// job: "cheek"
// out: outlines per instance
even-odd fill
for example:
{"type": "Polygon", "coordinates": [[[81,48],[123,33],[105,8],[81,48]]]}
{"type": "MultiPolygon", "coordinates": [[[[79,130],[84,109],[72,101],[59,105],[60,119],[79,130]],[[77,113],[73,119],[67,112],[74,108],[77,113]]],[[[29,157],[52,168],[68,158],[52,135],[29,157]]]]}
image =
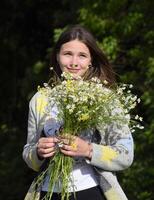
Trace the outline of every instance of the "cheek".
{"type": "Polygon", "coordinates": [[[82,60],[80,63],[83,68],[87,68],[91,63],[90,59],[86,60],[82,60]]]}
{"type": "Polygon", "coordinates": [[[68,64],[68,60],[64,58],[60,58],[58,64],[59,62],[60,69],[61,67],[62,72],[67,72],[67,68],[66,67],[68,64]]]}
{"type": "Polygon", "coordinates": [[[59,59],[59,64],[62,65],[67,65],[69,62],[69,58],[68,58],[64,56],[60,56],[59,59]]]}

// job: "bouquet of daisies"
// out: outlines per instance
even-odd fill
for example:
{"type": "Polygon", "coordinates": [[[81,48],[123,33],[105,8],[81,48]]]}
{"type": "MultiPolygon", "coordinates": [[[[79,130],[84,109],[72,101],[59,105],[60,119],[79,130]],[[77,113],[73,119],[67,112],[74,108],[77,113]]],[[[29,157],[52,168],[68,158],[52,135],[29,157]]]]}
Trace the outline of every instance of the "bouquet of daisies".
{"type": "MultiPolygon", "coordinates": [[[[52,88],[46,84],[44,88],[39,90],[47,96],[48,100],[47,113],[51,114],[51,110],[56,107],[57,113],[54,120],[55,120],[46,125],[46,129],[50,131],[45,131],[47,136],[57,135],[58,138],[67,138],[70,145],[74,143],[72,140],[73,136],[80,136],[81,131],[89,129],[96,129],[100,124],[102,128],[114,122],[121,124],[128,124],[133,130],[135,127],[144,128],[138,124],[136,124],[136,120],[142,120],[142,118],[137,115],[135,117],[135,121],[133,121],[130,114],[132,109],[134,109],[136,105],[140,100],[136,96],[131,93],[130,88],[133,86],[124,84],[112,90],[106,87],[106,83],[104,80],[103,84],[98,78],[93,78],[89,80],[84,80],[81,78],[75,79],[70,75],[72,74],[64,73],[62,74],[63,80],[59,84],[52,88]],[[48,124],[51,128],[48,129],[48,124]],[[63,128],[60,130],[61,126],[63,128]]],[[[62,143],[57,144],[57,151],[53,158],[49,162],[47,168],[36,178],[35,186],[38,186],[42,184],[46,175],[50,176],[49,177],[49,186],[47,194],[43,199],[51,199],[54,187],[56,183],[61,182],[61,199],[64,200],[64,199],[69,200],[69,183],[71,182],[73,186],[73,181],[70,175],[73,168],[73,163],[74,161],[72,157],[66,156],[60,152],[59,148],[61,147],[62,143]]]]}

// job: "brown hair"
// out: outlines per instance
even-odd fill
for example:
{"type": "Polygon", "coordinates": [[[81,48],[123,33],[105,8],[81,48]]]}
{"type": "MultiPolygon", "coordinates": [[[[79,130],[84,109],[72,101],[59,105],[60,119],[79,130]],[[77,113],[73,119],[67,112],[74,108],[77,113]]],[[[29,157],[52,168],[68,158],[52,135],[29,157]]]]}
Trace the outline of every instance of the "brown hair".
{"type": "Polygon", "coordinates": [[[85,75],[84,79],[89,79],[93,77],[98,77],[101,81],[106,80],[110,86],[111,85],[115,82],[115,75],[113,71],[112,67],[109,62],[107,58],[103,52],[98,46],[94,37],[87,29],[79,25],[76,25],[69,28],[61,34],[53,49],[51,57],[51,66],[53,66],[54,70],[59,77],[61,77],[60,76],[62,72],[60,68],[59,64],[57,61],[57,54],[59,53],[60,49],[63,44],[73,40],[77,39],[85,44],[89,49],[91,55],[92,61],[92,67],[90,67],[85,75]]]}

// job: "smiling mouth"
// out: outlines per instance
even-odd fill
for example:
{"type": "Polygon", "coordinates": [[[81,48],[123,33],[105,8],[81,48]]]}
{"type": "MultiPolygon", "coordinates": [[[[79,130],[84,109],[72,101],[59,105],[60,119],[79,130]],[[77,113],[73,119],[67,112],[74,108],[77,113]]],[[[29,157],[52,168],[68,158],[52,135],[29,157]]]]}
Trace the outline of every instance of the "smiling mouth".
{"type": "Polygon", "coordinates": [[[79,71],[81,69],[79,68],[73,68],[65,67],[70,71],[79,71]]]}

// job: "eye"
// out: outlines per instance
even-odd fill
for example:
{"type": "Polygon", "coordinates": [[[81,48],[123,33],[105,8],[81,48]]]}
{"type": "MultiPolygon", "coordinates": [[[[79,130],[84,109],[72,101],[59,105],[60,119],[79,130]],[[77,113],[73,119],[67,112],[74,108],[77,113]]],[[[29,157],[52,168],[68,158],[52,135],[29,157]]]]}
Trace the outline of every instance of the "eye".
{"type": "Polygon", "coordinates": [[[88,56],[86,54],[82,53],[81,52],[80,57],[82,57],[86,58],[88,56]]]}
{"type": "Polygon", "coordinates": [[[67,56],[72,55],[71,52],[65,52],[62,54],[67,55],[69,55],[67,56]]]}

